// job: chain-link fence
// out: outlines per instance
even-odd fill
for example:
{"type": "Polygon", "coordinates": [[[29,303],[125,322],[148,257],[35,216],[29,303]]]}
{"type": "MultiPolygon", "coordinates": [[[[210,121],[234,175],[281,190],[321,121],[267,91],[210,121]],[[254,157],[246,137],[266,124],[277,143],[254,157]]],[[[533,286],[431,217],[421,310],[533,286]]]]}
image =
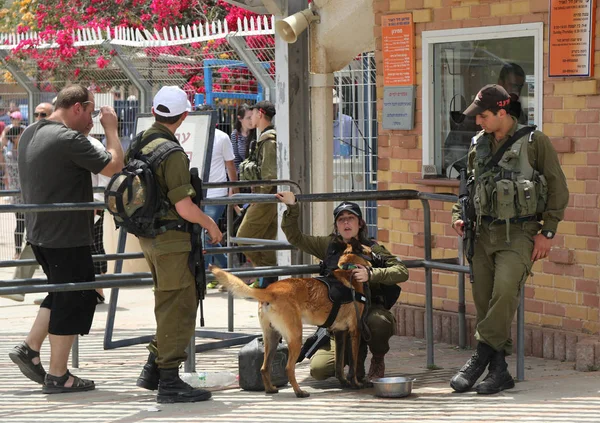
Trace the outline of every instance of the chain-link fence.
{"type": "MultiPolygon", "coordinates": [[[[376,96],[376,71],[374,53],[366,53],[359,56],[341,71],[335,73],[334,106],[334,125],[333,129],[334,147],[333,171],[334,175],[334,191],[339,192],[366,190],[377,190],[377,129],[376,96]]],[[[361,204],[365,213],[365,217],[369,230],[369,236],[377,237],[377,213],[376,202],[366,201],[361,204]]]]}
{"type": "MultiPolygon", "coordinates": [[[[137,115],[150,112],[152,96],[164,85],[176,85],[185,89],[193,106],[209,104],[218,110],[218,128],[230,135],[237,119],[236,110],[239,105],[271,98],[275,91],[275,60],[274,19],[265,16],[250,20],[238,21],[236,30],[230,30],[226,21],[197,27],[176,27],[153,33],[130,28],[79,31],[73,35],[75,54],[66,61],[62,58],[59,45],[51,40],[41,40],[36,33],[0,35],[0,99],[0,121],[11,126],[10,112],[20,111],[23,125],[32,124],[34,107],[43,102],[51,102],[61,88],[73,82],[82,83],[94,91],[96,107],[107,105],[114,107],[119,119],[119,134],[125,149],[134,135],[137,115]]],[[[334,160],[334,185],[336,191],[376,189],[376,155],[375,67],[373,53],[358,56],[344,71],[336,73],[337,109],[334,129],[336,150],[334,160]]],[[[13,258],[20,249],[14,244],[20,240],[18,233],[22,225],[18,225],[15,216],[3,214],[0,223],[0,260],[13,258]]],[[[0,183],[3,189],[9,189],[9,177],[4,160],[7,154],[16,154],[16,142],[5,140],[0,158],[0,183]]],[[[368,202],[366,216],[372,236],[376,234],[376,207],[368,202]]],[[[104,135],[100,121],[96,118],[90,135],[102,140],[104,135]]],[[[5,196],[0,200],[4,205],[14,200],[5,196]]]]}

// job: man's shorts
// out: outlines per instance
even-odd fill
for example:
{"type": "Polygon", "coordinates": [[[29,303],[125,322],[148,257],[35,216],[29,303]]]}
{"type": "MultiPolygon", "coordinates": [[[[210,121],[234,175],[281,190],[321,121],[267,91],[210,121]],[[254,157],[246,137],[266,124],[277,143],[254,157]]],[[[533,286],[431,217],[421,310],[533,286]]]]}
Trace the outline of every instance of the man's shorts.
{"type": "MultiPolygon", "coordinates": [[[[89,334],[97,302],[97,294],[95,290],[85,290],[83,291],[73,291],[53,292],[49,293],[40,306],[51,310],[49,326],[49,333],[55,335],[64,335],[89,334]]],[[[94,281],[95,279],[91,250],[89,246],[66,248],[48,248],[32,245],[33,251],[38,262],[42,267],[47,277],[49,284],[56,284],[94,281]]]]}

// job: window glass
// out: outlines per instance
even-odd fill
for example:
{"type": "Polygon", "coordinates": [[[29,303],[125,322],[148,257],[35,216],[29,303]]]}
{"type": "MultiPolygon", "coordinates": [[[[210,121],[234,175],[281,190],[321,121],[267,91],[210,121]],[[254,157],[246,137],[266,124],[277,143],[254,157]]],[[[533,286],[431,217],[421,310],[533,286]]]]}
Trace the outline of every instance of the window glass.
{"type": "Polygon", "coordinates": [[[534,36],[526,37],[436,43],[433,47],[433,97],[434,121],[432,126],[434,143],[435,165],[442,176],[452,178],[458,177],[458,170],[466,165],[466,157],[471,139],[480,129],[475,122],[475,117],[465,117],[462,113],[471,103],[480,89],[485,85],[496,83],[501,85],[511,94],[512,104],[510,112],[521,124],[534,124],[535,92],[535,43],[534,36]]]}

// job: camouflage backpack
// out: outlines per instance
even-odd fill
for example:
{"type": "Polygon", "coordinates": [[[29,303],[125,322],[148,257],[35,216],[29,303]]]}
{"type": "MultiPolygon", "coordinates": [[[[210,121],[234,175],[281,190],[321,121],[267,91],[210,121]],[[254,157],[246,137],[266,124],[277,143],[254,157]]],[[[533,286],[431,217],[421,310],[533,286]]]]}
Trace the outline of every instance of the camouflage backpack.
{"type": "Polygon", "coordinates": [[[141,150],[151,142],[159,138],[166,138],[164,134],[151,134],[142,141],[142,133],[139,133],[132,145],[129,160],[124,168],[112,177],[105,190],[105,201],[109,212],[113,215],[117,228],[122,227],[128,232],[139,237],[153,238],[177,225],[179,221],[161,221],[167,214],[171,206],[170,202],[162,192],[155,178],[155,172],[158,167],[171,153],[184,150],[175,139],[169,139],[147,154],[142,154],[141,150]]]}

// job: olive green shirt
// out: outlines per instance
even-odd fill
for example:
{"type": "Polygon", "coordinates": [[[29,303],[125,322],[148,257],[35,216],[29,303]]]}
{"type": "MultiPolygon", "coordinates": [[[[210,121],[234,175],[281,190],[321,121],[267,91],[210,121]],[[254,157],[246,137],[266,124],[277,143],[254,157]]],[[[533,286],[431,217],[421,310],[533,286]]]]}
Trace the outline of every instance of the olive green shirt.
{"type": "MultiPolygon", "coordinates": [[[[334,235],[322,236],[312,236],[303,234],[299,227],[299,218],[300,208],[297,203],[288,207],[283,216],[281,227],[288,241],[297,248],[316,257],[321,260],[325,259],[329,245],[334,237],[334,235]]],[[[375,244],[371,246],[372,251],[382,257],[385,264],[385,268],[373,268],[369,285],[374,296],[380,293],[379,288],[379,284],[392,285],[408,280],[408,271],[406,267],[399,258],[393,255],[383,246],[379,244],[375,244]]]]}
{"type": "MultiPolygon", "coordinates": [[[[155,174],[156,180],[162,193],[169,199],[171,206],[169,211],[163,220],[177,220],[181,219],[175,208],[176,203],[188,197],[195,197],[196,193],[191,184],[191,177],[189,169],[190,164],[188,156],[183,152],[177,151],[170,154],[158,167],[155,174]]],[[[153,241],[154,246],[161,248],[165,252],[179,252],[191,250],[191,238],[189,233],[174,230],[170,230],[162,234],[158,235],[153,241]]],[[[161,144],[173,138],[174,136],[168,128],[159,123],[155,122],[149,129],[145,131],[142,139],[154,133],[164,133],[166,138],[157,138],[151,142],[140,151],[144,154],[147,154],[156,148],[161,144]]],[[[125,161],[128,162],[131,151],[131,146],[126,154],[125,161]]]]}
{"type": "MultiPolygon", "coordinates": [[[[257,161],[260,171],[260,179],[265,180],[273,180],[277,179],[277,146],[276,135],[271,132],[266,132],[275,129],[271,126],[266,128],[265,128],[257,142],[256,147],[258,152],[257,161]]],[[[271,194],[276,192],[276,186],[259,186],[254,188],[254,193],[267,194],[271,194]]]]}
{"type": "MultiPolygon", "coordinates": [[[[543,226],[541,229],[556,232],[559,221],[564,220],[564,212],[568,204],[569,194],[566,179],[559,162],[558,156],[550,140],[546,135],[539,131],[535,131],[533,137],[532,142],[527,145],[528,160],[531,166],[546,178],[548,186],[548,197],[545,211],[542,214],[543,226]]],[[[513,116],[513,126],[506,136],[501,140],[496,142],[493,133],[486,133],[481,137],[487,137],[491,139],[492,155],[516,132],[518,123],[513,116]]],[[[475,157],[475,148],[471,146],[468,157],[468,173],[472,175],[473,169],[473,164],[475,157]]],[[[459,202],[452,207],[452,223],[461,218],[461,208],[459,202]]]]}

